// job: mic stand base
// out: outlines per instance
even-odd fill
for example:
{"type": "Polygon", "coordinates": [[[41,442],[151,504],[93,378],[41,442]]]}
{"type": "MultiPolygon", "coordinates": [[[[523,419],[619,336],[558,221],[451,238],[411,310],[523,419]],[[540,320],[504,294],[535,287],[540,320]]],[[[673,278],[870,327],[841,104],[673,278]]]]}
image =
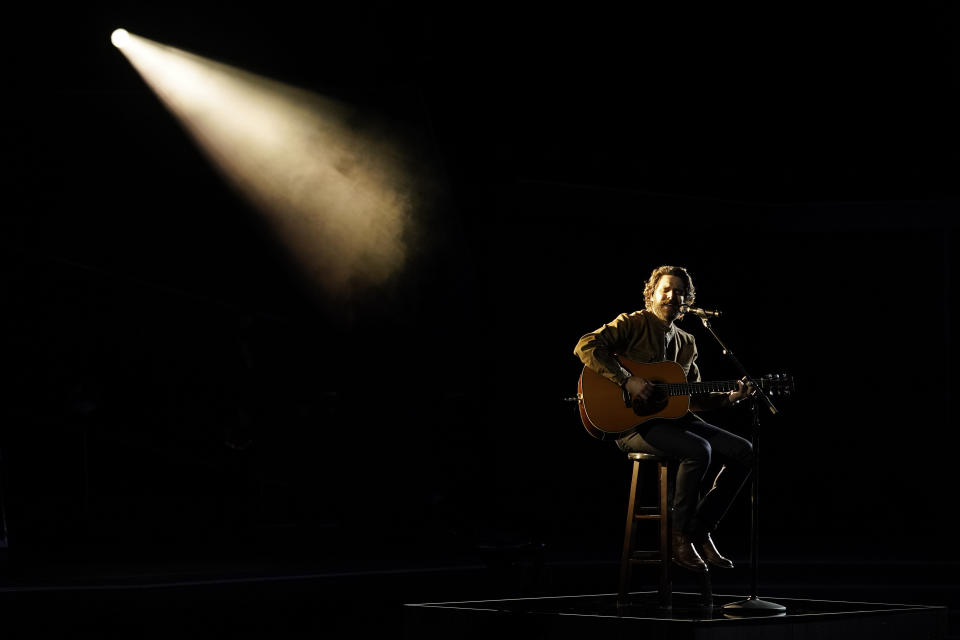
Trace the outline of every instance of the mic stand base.
{"type": "Polygon", "coordinates": [[[746,600],[730,603],[721,607],[725,615],[736,617],[763,616],[772,616],[785,615],[786,607],[779,604],[759,599],[755,596],[752,596],[746,600]]]}

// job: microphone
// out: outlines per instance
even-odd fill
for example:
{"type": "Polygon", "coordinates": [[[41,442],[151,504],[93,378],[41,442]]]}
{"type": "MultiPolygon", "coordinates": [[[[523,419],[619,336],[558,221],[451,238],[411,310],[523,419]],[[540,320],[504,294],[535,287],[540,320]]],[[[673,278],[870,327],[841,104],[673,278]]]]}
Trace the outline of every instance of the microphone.
{"type": "Polygon", "coordinates": [[[709,310],[690,306],[685,304],[680,304],[680,312],[684,314],[691,313],[699,317],[704,318],[719,317],[723,314],[717,310],[709,310]]]}

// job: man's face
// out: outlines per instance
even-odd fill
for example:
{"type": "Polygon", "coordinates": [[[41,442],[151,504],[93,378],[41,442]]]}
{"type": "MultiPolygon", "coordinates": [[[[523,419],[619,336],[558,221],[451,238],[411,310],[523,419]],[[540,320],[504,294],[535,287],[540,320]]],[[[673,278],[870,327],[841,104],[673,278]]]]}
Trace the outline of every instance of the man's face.
{"type": "Polygon", "coordinates": [[[668,324],[672,322],[680,312],[679,308],[686,293],[682,279],[678,276],[664,275],[659,280],[652,296],[654,314],[668,324]]]}

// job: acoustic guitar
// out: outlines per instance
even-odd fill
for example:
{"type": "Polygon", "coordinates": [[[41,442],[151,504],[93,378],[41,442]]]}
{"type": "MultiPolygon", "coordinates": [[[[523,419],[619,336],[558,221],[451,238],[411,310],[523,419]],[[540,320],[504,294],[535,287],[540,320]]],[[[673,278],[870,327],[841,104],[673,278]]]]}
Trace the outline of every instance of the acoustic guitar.
{"type": "MultiPolygon", "coordinates": [[[[736,380],[706,382],[688,382],[681,366],[675,362],[638,363],[619,357],[620,363],[635,376],[646,379],[655,385],[656,393],[663,400],[655,407],[649,409],[650,413],[637,413],[629,401],[628,394],[616,384],[585,366],[579,379],[577,400],[583,425],[590,435],[601,440],[615,439],[626,435],[638,425],[655,418],[675,419],[686,415],[690,408],[691,395],[734,391],[738,385],[736,380]]],[[[788,396],[794,391],[793,378],[782,374],[770,374],[756,381],[763,392],[772,395],[788,396]]]]}

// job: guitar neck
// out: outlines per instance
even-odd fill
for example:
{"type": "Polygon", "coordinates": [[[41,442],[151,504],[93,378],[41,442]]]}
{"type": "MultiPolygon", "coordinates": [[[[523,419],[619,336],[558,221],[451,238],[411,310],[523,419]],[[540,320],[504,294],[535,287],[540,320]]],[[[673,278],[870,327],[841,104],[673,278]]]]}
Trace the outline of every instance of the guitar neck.
{"type": "Polygon", "coordinates": [[[660,383],[655,385],[655,387],[670,396],[695,395],[702,395],[717,392],[730,392],[737,388],[737,380],[729,380],[727,381],[693,382],[679,383],[660,383]]]}

